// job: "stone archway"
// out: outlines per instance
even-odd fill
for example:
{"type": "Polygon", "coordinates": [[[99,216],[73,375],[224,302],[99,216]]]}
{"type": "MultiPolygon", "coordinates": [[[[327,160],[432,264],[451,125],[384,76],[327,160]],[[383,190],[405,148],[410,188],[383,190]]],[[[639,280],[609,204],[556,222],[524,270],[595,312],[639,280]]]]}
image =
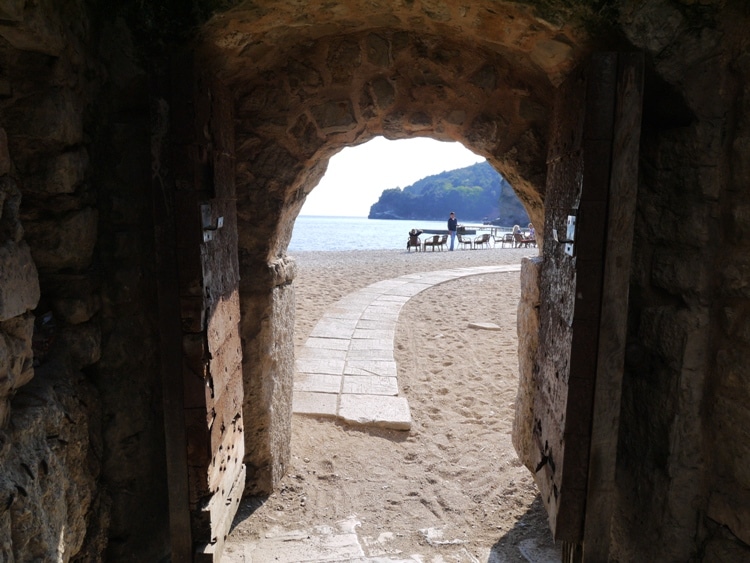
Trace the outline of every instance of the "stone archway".
{"type": "MultiPolygon", "coordinates": [[[[87,557],[162,559],[168,551],[162,415],[154,311],[150,141],[162,125],[150,110],[162,101],[150,91],[149,77],[166,78],[162,47],[181,49],[196,25],[204,71],[231,88],[237,130],[246,376],[269,387],[259,389],[261,413],[285,411],[277,388],[291,370],[289,320],[294,266],[282,252],[296,211],[333,152],[382,132],[392,138],[417,134],[468,142],[514,182],[531,209],[541,213],[542,194],[534,163],[523,160],[544,144],[546,93],[594,46],[628,44],[646,53],[645,114],[631,288],[636,297],[630,307],[618,471],[617,555],[621,560],[720,558],[726,551],[746,557],[750,538],[746,428],[748,424],[748,201],[749,157],[747,8],[744,2],[667,0],[650,2],[553,0],[526,2],[432,0],[313,2],[139,2],[5,2],[0,9],[0,176],[2,264],[0,275],[2,339],[10,343],[0,385],[3,455],[1,487],[8,508],[0,517],[3,529],[14,532],[14,546],[28,546],[24,515],[45,515],[40,525],[54,541],[66,529],[66,556],[87,557]],[[37,280],[40,290],[40,319],[51,309],[58,345],[29,382],[37,280]],[[513,123],[534,123],[529,136],[502,137],[513,123]],[[463,117],[440,107],[462,98],[451,91],[467,93],[463,117]],[[522,78],[527,88],[502,89],[522,78]],[[67,445],[48,438],[68,433],[67,445]],[[219,4],[225,11],[205,20],[219,4]],[[66,485],[76,475],[78,488],[66,485]]],[[[263,413],[254,429],[263,437],[256,449],[269,463],[256,466],[254,481],[267,488],[283,468],[284,434],[269,439],[269,417],[263,413]]],[[[20,557],[42,557],[52,542],[35,544],[20,557]]],[[[32,354],[43,362],[44,348],[32,354]]]]}
{"type": "Polygon", "coordinates": [[[497,46],[445,37],[430,26],[415,32],[397,26],[367,29],[367,24],[347,35],[307,37],[294,34],[277,41],[273,57],[252,58],[260,43],[250,29],[241,30],[240,14],[228,13],[208,25],[204,33],[203,66],[216,69],[235,99],[238,217],[243,313],[246,443],[249,491],[270,491],[283,473],[284,459],[288,458],[288,422],[291,411],[292,343],[287,328],[293,309],[294,264],[284,257],[294,220],[306,196],[324,173],[328,158],[343,147],[362,143],[379,134],[391,139],[421,136],[460,142],[487,160],[512,183],[535,223],[543,223],[543,189],[546,170],[546,127],[556,73],[573,61],[560,59],[552,45],[563,45],[550,39],[551,29],[523,16],[530,37],[513,51],[508,44],[497,46]],[[540,59],[539,49],[553,49],[540,59]],[[539,64],[555,61],[545,69],[539,64]]]}

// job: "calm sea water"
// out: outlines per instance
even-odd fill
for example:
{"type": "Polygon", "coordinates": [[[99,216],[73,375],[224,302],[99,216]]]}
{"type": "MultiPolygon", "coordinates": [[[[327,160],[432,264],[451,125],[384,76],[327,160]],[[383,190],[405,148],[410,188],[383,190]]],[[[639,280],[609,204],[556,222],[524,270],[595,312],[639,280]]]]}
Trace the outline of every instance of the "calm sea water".
{"type": "MultiPolygon", "coordinates": [[[[426,229],[447,229],[447,214],[445,221],[397,220],[369,219],[362,217],[300,216],[296,219],[292,237],[288,252],[303,251],[385,250],[390,249],[405,249],[409,231],[413,228],[426,229]]],[[[477,222],[467,222],[467,224],[477,224],[477,222]]]]}

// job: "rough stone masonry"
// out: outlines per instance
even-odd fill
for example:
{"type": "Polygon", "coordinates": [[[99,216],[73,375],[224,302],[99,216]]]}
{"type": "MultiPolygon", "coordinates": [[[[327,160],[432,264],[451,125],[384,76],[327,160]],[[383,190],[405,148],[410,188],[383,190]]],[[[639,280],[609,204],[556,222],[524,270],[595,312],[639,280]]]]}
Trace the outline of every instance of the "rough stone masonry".
{"type": "MultiPolygon", "coordinates": [[[[285,253],[295,217],[336,151],[379,135],[394,139],[421,136],[461,142],[485,158],[512,183],[536,224],[544,224],[548,129],[555,89],[576,66],[596,50],[641,51],[646,57],[646,76],[617,471],[612,557],[620,560],[739,561],[748,558],[750,539],[750,372],[750,252],[750,133],[748,7],[739,0],[657,0],[653,2],[558,0],[520,2],[447,0],[256,2],[196,0],[186,3],[10,0],[0,6],[0,560],[120,561],[165,559],[170,553],[170,513],[165,406],[176,390],[164,384],[157,279],[181,273],[180,264],[200,256],[202,242],[174,241],[175,268],[165,272],[156,257],[166,235],[154,213],[156,194],[189,192],[195,186],[173,179],[176,169],[208,191],[230,158],[236,192],[243,421],[248,492],[268,492],[279,482],[288,459],[293,368],[294,261],[285,253]],[[187,100],[205,100],[227,91],[232,118],[187,100]],[[215,129],[195,124],[224,124],[234,147],[231,157],[215,129]]],[[[535,368],[526,353],[533,345],[535,289],[533,266],[525,264],[524,319],[520,334],[522,375],[535,368]]],[[[174,215],[186,222],[196,209],[181,209],[174,215]]]]}

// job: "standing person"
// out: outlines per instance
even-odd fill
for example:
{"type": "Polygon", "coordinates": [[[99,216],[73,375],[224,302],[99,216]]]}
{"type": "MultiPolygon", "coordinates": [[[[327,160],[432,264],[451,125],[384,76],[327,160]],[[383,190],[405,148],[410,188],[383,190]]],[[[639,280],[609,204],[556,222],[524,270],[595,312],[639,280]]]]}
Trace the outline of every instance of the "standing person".
{"type": "Polygon", "coordinates": [[[456,235],[457,229],[457,219],[454,212],[450,212],[450,214],[447,225],[450,236],[450,245],[449,250],[452,251],[454,250],[454,243],[456,235]]]}

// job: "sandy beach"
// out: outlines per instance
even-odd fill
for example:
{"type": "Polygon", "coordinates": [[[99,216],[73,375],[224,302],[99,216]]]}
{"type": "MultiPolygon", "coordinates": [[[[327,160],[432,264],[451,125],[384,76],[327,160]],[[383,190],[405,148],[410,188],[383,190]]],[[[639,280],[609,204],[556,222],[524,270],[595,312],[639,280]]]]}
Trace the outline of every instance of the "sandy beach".
{"type": "MultiPolygon", "coordinates": [[[[394,346],[400,390],[408,399],[414,424],[409,432],[346,426],[334,421],[294,415],[291,464],[279,490],[266,499],[244,499],[227,546],[227,553],[240,562],[241,545],[284,531],[305,531],[321,526],[335,527],[344,521],[352,522],[368,556],[381,560],[494,562],[544,560],[554,549],[539,496],[529,471],[520,464],[510,440],[518,376],[516,309],[520,294],[518,272],[473,276],[440,284],[415,296],[401,309],[394,346]],[[469,328],[469,323],[495,323],[497,330],[469,328]]],[[[374,282],[411,273],[482,265],[517,264],[537,249],[498,248],[419,253],[398,251],[310,252],[294,254],[299,270],[295,281],[296,309],[295,345],[301,347],[323,312],[342,297],[374,282]]]]}

